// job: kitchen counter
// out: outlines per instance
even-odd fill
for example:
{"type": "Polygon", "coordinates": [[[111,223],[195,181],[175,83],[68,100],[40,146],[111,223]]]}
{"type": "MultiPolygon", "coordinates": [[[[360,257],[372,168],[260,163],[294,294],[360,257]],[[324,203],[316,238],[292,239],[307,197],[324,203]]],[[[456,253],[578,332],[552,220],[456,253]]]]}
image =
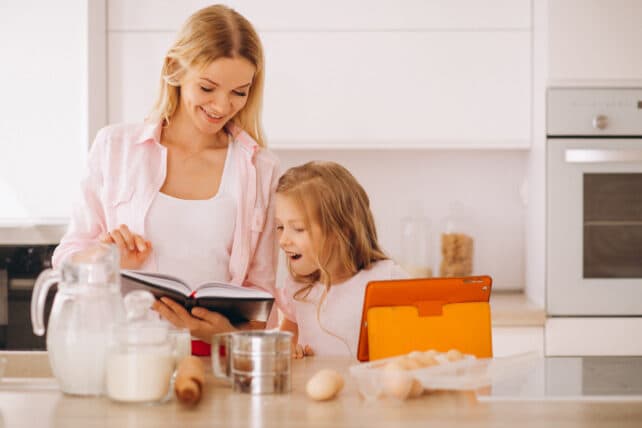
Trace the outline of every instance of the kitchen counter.
{"type": "MultiPolygon", "coordinates": [[[[434,393],[401,403],[387,399],[369,402],[360,398],[355,384],[348,374],[348,368],[354,362],[343,358],[309,358],[304,360],[294,360],[292,366],[292,393],[281,395],[252,396],[235,392],[208,374],[203,399],[196,408],[187,408],[174,401],[161,405],[128,405],[112,402],[106,398],[86,398],[67,396],[59,392],[53,378],[4,378],[0,383],[0,426],[15,427],[144,427],[250,426],[255,427],[334,427],[363,426],[369,428],[399,426],[409,427],[444,426],[456,427],[511,426],[518,422],[521,428],[540,427],[552,423],[557,427],[616,427],[621,428],[642,426],[642,402],[483,402],[479,402],[473,393],[434,393]],[[345,375],[346,385],[336,400],[328,402],[313,402],[304,395],[304,385],[311,375],[321,368],[334,368],[345,375]]],[[[0,356],[8,356],[7,376],[47,375],[46,353],[13,353],[3,352],[0,356]]]]}
{"type": "Polygon", "coordinates": [[[546,320],[546,312],[544,308],[537,305],[533,302],[529,300],[525,294],[521,292],[512,292],[498,291],[492,293],[490,298],[492,325],[497,326],[526,327],[535,327],[533,326],[543,327],[546,320]]]}

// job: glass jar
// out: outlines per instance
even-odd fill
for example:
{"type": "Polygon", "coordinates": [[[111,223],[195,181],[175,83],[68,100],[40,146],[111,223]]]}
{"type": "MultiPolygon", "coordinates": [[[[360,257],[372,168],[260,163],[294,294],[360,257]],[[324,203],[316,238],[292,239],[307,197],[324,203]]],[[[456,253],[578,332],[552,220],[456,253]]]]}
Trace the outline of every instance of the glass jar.
{"type": "Polygon", "coordinates": [[[118,324],[114,330],[114,339],[107,354],[106,367],[106,389],[108,397],[113,400],[122,402],[145,403],[163,402],[169,398],[171,379],[176,365],[173,345],[168,324],[160,319],[150,308],[154,300],[150,292],[137,290],[125,295],[125,305],[128,316],[127,322],[118,324]]]}
{"type": "Polygon", "coordinates": [[[457,202],[450,205],[449,214],[441,221],[440,242],[441,261],[439,268],[439,277],[460,277],[472,275],[473,269],[474,244],[473,231],[474,228],[472,220],[461,203],[457,202]]]}
{"type": "Polygon", "coordinates": [[[410,205],[409,215],[401,219],[401,255],[400,264],[405,271],[413,278],[425,278],[433,276],[432,267],[430,221],[423,213],[423,209],[420,202],[416,201],[410,205]]]}

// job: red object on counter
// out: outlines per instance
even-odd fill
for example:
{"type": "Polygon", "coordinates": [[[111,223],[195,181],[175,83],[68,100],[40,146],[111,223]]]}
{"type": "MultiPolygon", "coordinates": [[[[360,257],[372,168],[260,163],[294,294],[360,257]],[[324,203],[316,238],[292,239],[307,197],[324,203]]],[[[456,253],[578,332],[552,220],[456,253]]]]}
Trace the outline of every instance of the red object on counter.
{"type": "Polygon", "coordinates": [[[210,356],[211,354],[211,346],[209,343],[199,340],[192,340],[191,345],[191,349],[192,355],[199,356],[210,356]]]}

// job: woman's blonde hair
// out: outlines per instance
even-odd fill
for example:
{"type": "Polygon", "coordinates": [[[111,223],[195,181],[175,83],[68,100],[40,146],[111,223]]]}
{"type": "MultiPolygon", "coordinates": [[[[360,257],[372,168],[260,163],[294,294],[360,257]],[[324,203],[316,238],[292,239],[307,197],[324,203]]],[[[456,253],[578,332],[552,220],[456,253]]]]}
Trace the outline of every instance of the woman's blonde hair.
{"type": "Polygon", "coordinates": [[[194,68],[200,69],[206,67],[213,61],[220,58],[244,58],[254,65],[256,69],[246,104],[236,115],[232,121],[246,132],[261,146],[265,146],[260,120],[264,80],[264,64],[263,49],[257,33],[249,21],[233,9],[222,5],[214,5],[199,10],[189,17],[179,32],[176,40],[166,54],[162,68],[159,95],[150,115],[150,119],[163,121],[168,124],[180,101],[180,82],[187,69],[194,68]]]}
{"type": "Polygon", "coordinates": [[[313,236],[320,269],[304,277],[297,275],[290,271],[296,281],[312,285],[319,280],[329,288],[332,281],[327,267],[332,259],[338,258],[344,271],[354,273],[370,267],[374,262],[388,258],[381,249],[378,242],[374,219],[369,206],[369,199],[364,189],[347,169],[337,163],[313,161],[287,170],[280,178],[275,192],[292,198],[302,210],[305,216],[306,229],[311,230],[310,225],[314,223],[320,227],[320,236],[313,236]]]}

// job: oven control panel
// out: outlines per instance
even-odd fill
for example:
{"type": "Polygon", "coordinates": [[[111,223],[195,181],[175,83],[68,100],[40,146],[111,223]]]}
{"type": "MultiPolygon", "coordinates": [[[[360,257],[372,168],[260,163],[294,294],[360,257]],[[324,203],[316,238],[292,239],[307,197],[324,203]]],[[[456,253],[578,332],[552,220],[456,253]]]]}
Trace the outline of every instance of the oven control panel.
{"type": "Polygon", "coordinates": [[[642,88],[549,88],[547,92],[547,133],[548,137],[561,136],[575,137],[580,136],[609,136],[638,137],[642,136],[642,88]]]}

